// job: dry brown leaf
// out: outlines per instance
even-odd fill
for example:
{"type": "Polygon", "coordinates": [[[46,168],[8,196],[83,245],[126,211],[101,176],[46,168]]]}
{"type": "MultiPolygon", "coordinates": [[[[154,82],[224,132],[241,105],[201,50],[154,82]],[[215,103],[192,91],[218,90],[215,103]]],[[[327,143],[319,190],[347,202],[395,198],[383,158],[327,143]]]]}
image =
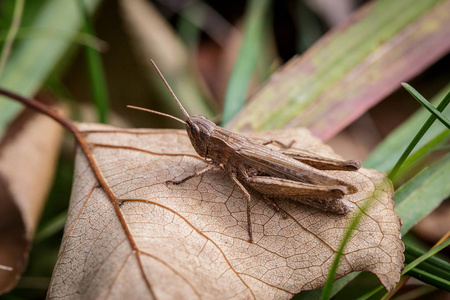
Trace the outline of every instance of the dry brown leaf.
{"type": "Polygon", "coordinates": [[[62,128],[46,116],[29,111],[25,111],[11,124],[0,145],[0,265],[11,268],[0,268],[0,295],[12,288],[16,284],[25,268],[31,241],[42,209],[44,205],[47,194],[52,182],[56,160],[58,156],[59,146],[62,136],[62,128]]]}
{"type": "MultiPolygon", "coordinates": [[[[162,299],[288,299],[302,290],[314,289],[324,284],[335,253],[354,213],[344,216],[326,213],[288,201],[277,202],[290,216],[286,219],[255,196],[252,202],[252,215],[254,243],[248,243],[245,199],[223,170],[215,170],[176,186],[164,184],[166,180],[184,177],[204,167],[205,163],[197,157],[185,133],[174,130],[121,130],[111,127],[83,123],[80,127],[85,132],[96,163],[106,184],[119,202],[115,206],[97,182],[85,156],[78,150],[75,177],[69,213],[62,244],[49,291],[50,298],[93,299],[155,298],[162,299]]],[[[344,176],[358,187],[359,192],[346,198],[357,206],[355,213],[366,200],[372,202],[346,247],[338,272],[338,278],[354,271],[369,271],[375,273],[386,288],[391,290],[399,279],[399,274],[403,266],[403,245],[400,239],[401,219],[393,212],[392,187],[385,175],[374,170],[362,169],[358,172],[329,171],[338,176],[344,176]]],[[[296,139],[297,145],[324,156],[336,157],[331,149],[302,129],[285,130],[250,134],[253,138],[265,139],[273,137],[286,142],[296,139]]]]}

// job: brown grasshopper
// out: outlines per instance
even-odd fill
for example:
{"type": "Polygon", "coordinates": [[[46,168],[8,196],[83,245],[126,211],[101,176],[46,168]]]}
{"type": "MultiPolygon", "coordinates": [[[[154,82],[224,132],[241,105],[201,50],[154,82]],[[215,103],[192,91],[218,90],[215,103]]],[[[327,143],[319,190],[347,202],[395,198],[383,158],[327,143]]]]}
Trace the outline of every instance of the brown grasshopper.
{"type": "Polygon", "coordinates": [[[179,180],[170,180],[166,183],[181,184],[187,180],[205,173],[215,167],[220,167],[228,172],[231,179],[241,190],[247,201],[247,218],[249,241],[253,241],[251,218],[251,196],[246,187],[247,186],[256,191],[273,207],[285,216],[285,212],[280,209],[272,199],[277,198],[286,198],[316,208],[320,210],[337,214],[345,214],[353,209],[353,204],[342,198],[346,195],[357,193],[357,188],[350,183],[341,180],[328,174],[321,170],[357,171],[360,167],[360,162],[355,160],[343,161],[313,155],[306,152],[299,151],[275,150],[265,145],[275,143],[286,149],[290,147],[294,141],[287,145],[275,140],[269,140],[261,143],[244,136],[219,127],[202,115],[190,116],[179,101],[155,63],[151,61],[186,118],[186,121],[160,112],[132,106],[127,107],[146,111],[172,118],[185,124],[188,136],[196,152],[210,164],[205,168],[179,180]]]}

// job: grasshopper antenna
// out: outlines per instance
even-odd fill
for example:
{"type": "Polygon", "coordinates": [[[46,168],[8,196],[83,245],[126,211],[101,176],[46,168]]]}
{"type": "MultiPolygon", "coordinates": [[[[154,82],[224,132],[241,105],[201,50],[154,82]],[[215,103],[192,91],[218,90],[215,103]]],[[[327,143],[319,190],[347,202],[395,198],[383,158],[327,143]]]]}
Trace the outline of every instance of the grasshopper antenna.
{"type": "Polygon", "coordinates": [[[190,116],[184,108],[171,88],[166,80],[157,66],[153,60],[150,60],[156,70],[170,92],[185,116],[186,116],[189,120],[190,116]]]}
{"type": "Polygon", "coordinates": [[[171,118],[176,120],[184,124],[186,124],[186,122],[174,116],[160,112],[144,108],[130,105],[127,105],[128,108],[137,109],[135,110],[140,110],[156,114],[171,118]]]}

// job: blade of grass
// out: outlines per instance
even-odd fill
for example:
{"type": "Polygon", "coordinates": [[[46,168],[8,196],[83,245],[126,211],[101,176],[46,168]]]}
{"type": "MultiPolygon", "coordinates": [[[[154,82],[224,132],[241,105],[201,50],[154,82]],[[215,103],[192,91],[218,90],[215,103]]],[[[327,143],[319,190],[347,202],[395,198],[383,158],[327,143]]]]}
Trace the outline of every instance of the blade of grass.
{"type": "Polygon", "coordinates": [[[445,248],[450,245],[450,238],[447,237],[446,239],[438,244],[410,263],[406,266],[401,274],[403,279],[397,284],[396,288],[391,292],[385,294],[381,299],[389,299],[397,292],[399,288],[403,286],[409,278],[409,276],[413,277],[439,288],[450,291],[450,281],[445,279],[440,276],[432,274],[417,267],[423,262],[445,248]]]}
{"type": "Polygon", "coordinates": [[[358,226],[361,219],[365,211],[369,208],[373,201],[371,197],[363,204],[361,208],[351,221],[349,226],[344,235],[337,251],[329,272],[325,285],[323,286],[322,295],[321,299],[325,300],[331,298],[332,294],[332,288],[336,273],[346,245],[350,239],[351,236],[358,226]]]}
{"type": "MultiPolygon", "coordinates": [[[[414,269],[421,263],[427,259],[431,257],[446,247],[450,245],[450,239],[447,239],[446,241],[428,251],[406,266],[401,274],[404,275],[408,272],[411,272],[414,268],[413,274],[408,275],[414,275],[415,278],[419,277],[419,280],[427,279],[427,283],[439,285],[440,288],[450,288],[450,282],[444,279],[439,276],[436,276],[425,271],[417,269],[414,269]]],[[[373,295],[383,289],[382,285],[380,285],[375,288],[357,299],[362,300],[369,299],[373,295]]],[[[387,299],[392,293],[387,293],[380,299],[387,299]]],[[[402,284],[407,279],[403,276],[398,285],[402,284]]],[[[393,290],[396,291],[396,289],[393,290]]]]}
{"type": "Polygon", "coordinates": [[[403,225],[401,231],[402,235],[406,234],[419,220],[428,214],[433,210],[445,199],[450,195],[450,185],[447,183],[450,182],[450,155],[447,156],[422,171],[396,191],[394,198],[396,204],[395,211],[401,217],[403,225]]]}
{"type": "Polygon", "coordinates": [[[431,113],[439,120],[440,120],[443,125],[450,129],[450,120],[448,119],[424,98],[421,94],[416,91],[413,87],[406,83],[402,83],[402,85],[413,97],[431,113]]]}
{"type": "MultiPolygon", "coordinates": [[[[420,268],[415,268],[411,270],[407,273],[407,277],[412,277],[438,288],[450,292],[450,281],[445,279],[440,276],[435,275],[420,268]]],[[[383,298],[381,299],[385,299],[387,298],[383,298]]]]}
{"type": "Polygon", "coordinates": [[[439,252],[450,245],[450,238],[447,238],[447,239],[438,245],[432,248],[428,251],[422,255],[406,266],[401,274],[404,275],[411,270],[417,266],[421,263],[439,252]]]}
{"type": "Polygon", "coordinates": [[[257,65],[258,59],[258,54],[261,50],[264,24],[267,20],[267,16],[270,0],[253,0],[249,2],[248,10],[246,14],[246,22],[244,30],[243,41],[238,58],[234,66],[229,82],[225,98],[222,125],[226,124],[241,108],[244,105],[248,90],[251,77],[257,65]]]}
{"type": "MultiPolygon", "coordinates": [[[[447,280],[450,280],[450,264],[447,262],[437,257],[434,256],[430,257],[419,266],[423,270],[438,276],[447,280]]],[[[425,254],[426,252],[418,249],[412,246],[405,242],[405,247],[406,249],[405,254],[405,258],[408,263],[410,263],[419,257],[425,254]]]]}
{"type": "MultiPolygon", "coordinates": [[[[407,147],[391,171],[389,172],[388,176],[392,181],[395,176],[406,159],[410,154],[416,146],[420,140],[432,125],[436,119],[436,115],[431,115],[407,147]]],[[[444,98],[440,103],[437,108],[438,111],[441,112],[445,109],[450,102],[450,91],[444,98]]],[[[421,97],[424,98],[420,94],[416,93],[421,97]]]]}
{"type": "Polygon", "coordinates": [[[439,157],[432,154],[439,154],[440,151],[445,153],[449,152],[445,150],[445,144],[450,137],[450,131],[446,129],[431,140],[408,157],[397,172],[397,174],[392,180],[395,187],[397,187],[401,184],[407,181],[417,174],[420,170],[436,161],[439,157]]]}
{"type": "Polygon", "coordinates": [[[56,233],[64,229],[65,222],[67,218],[67,211],[63,211],[65,212],[61,213],[45,223],[40,230],[36,233],[34,241],[34,243],[38,243],[42,241],[56,233]]]}
{"type": "Polygon", "coordinates": [[[378,286],[365,294],[362,296],[357,298],[356,300],[364,300],[368,299],[374,295],[382,290],[383,290],[383,286],[381,285],[378,286]]]}
{"type": "MultiPolygon", "coordinates": [[[[98,119],[99,123],[107,123],[108,115],[108,98],[106,82],[105,76],[99,52],[96,51],[96,49],[89,47],[85,48],[87,60],[88,71],[93,99],[97,109],[98,119]]],[[[77,0],[79,10],[83,17],[84,21],[84,31],[90,35],[95,36],[94,28],[88,11],[84,4],[83,0],[77,0]]]]}
{"type": "MultiPolygon", "coordinates": [[[[401,217],[403,225],[401,231],[402,235],[406,234],[414,224],[416,224],[419,220],[437,207],[450,193],[450,186],[447,184],[450,179],[450,154],[428,168],[424,170],[398,190],[396,192],[394,198],[396,205],[395,209],[397,214],[401,217]],[[422,200],[427,198],[427,201],[422,200]]],[[[318,299],[317,290],[301,293],[298,299],[318,299]]],[[[340,279],[343,283],[341,288],[359,274],[357,273],[351,273],[352,277],[347,276],[340,279]]],[[[330,295],[335,295],[340,289],[334,289],[330,295]]]]}
{"type": "MultiPolygon", "coordinates": [[[[32,96],[41,87],[48,77],[51,72],[61,63],[62,59],[72,45],[70,36],[67,41],[42,39],[29,39],[17,41],[13,50],[6,64],[3,75],[0,79],[0,87],[15,91],[24,96],[32,96]]],[[[33,13],[33,19],[28,26],[35,28],[55,28],[76,35],[77,32],[81,25],[81,20],[76,8],[74,1],[47,0],[40,5],[38,13],[33,13]]],[[[0,136],[2,135],[5,128],[22,108],[18,103],[6,100],[2,97],[0,99],[0,136]]],[[[93,12],[100,2],[100,0],[90,0],[85,2],[88,6],[90,12],[93,12]]],[[[28,5],[24,9],[24,15],[25,15],[28,5]]],[[[34,7],[30,1],[30,7],[34,7]]]]}
{"type": "MultiPolygon", "coordinates": [[[[420,266],[416,266],[408,275],[428,283],[432,284],[432,280],[438,278],[439,284],[441,283],[439,279],[444,279],[444,282],[450,280],[449,276],[450,274],[450,264],[434,256],[431,256],[421,263],[420,266]],[[421,269],[416,269],[419,267],[421,269]]],[[[408,261],[408,257],[414,256],[414,259],[410,260],[409,264],[417,258],[426,254],[426,252],[418,249],[411,246],[405,241],[405,248],[406,246],[405,255],[406,261],[408,261]]],[[[384,286],[380,285],[365,294],[356,300],[363,300],[368,299],[383,289],[384,286]]],[[[403,276],[398,285],[401,286],[408,278],[403,276]]]]}
{"type": "Polygon", "coordinates": [[[3,70],[6,64],[6,62],[9,56],[15,39],[21,22],[24,5],[24,0],[16,0],[13,14],[13,18],[1,53],[0,60],[0,78],[1,78],[3,70]]]}
{"type": "MultiPolygon", "coordinates": [[[[424,108],[420,109],[411,117],[385,138],[381,144],[377,146],[363,164],[365,168],[374,168],[380,171],[387,172],[392,169],[404,150],[406,145],[409,144],[414,137],[430,116],[429,112],[424,108]]],[[[411,155],[415,156],[416,152],[423,151],[422,157],[443,143],[450,136],[450,132],[439,122],[435,122],[415,147],[419,147],[419,149],[411,155]],[[440,135],[444,135],[440,138],[435,138],[440,135]]],[[[433,98],[432,103],[437,106],[446,95],[450,89],[450,85],[447,85],[433,98]]],[[[401,169],[408,165],[408,161],[413,157],[409,156],[401,169]]],[[[450,110],[445,110],[444,113],[447,117],[450,116],[450,110]]],[[[421,159],[416,156],[415,160],[421,159]]]]}
{"type": "MultiPolygon", "coordinates": [[[[33,39],[46,39],[50,40],[59,39],[68,42],[77,43],[81,45],[90,47],[95,49],[100,52],[103,52],[108,46],[106,42],[96,37],[86,33],[80,32],[72,32],[61,30],[53,29],[43,29],[28,27],[19,28],[16,36],[16,40],[33,39]]],[[[6,41],[9,31],[0,31],[0,42],[6,41]]]]}
{"type": "MultiPolygon", "coordinates": [[[[332,286],[331,295],[334,296],[350,282],[356,278],[360,273],[361,272],[353,272],[335,281],[332,286]]],[[[304,300],[321,299],[322,291],[323,293],[323,287],[321,287],[316,289],[307,291],[303,291],[300,293],[294,296],[292,300],[304,300]]]]}

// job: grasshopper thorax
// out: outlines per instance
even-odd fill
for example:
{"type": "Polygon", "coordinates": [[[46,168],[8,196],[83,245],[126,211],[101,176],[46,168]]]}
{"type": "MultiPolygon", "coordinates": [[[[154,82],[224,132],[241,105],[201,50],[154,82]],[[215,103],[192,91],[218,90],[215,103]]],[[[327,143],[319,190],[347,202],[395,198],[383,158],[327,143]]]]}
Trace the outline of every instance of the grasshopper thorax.
{"type": "Polygon", "coordinates": [[[191,142],[194,148],[198,154],[202,157],[207,157],[208,151],[208,147],[210,143],[210,138],[216,126],[212,121],[208,120],[205,116],[201,115],[197,115],[191,116],[186,120],[186,129],[191,142]]]}

